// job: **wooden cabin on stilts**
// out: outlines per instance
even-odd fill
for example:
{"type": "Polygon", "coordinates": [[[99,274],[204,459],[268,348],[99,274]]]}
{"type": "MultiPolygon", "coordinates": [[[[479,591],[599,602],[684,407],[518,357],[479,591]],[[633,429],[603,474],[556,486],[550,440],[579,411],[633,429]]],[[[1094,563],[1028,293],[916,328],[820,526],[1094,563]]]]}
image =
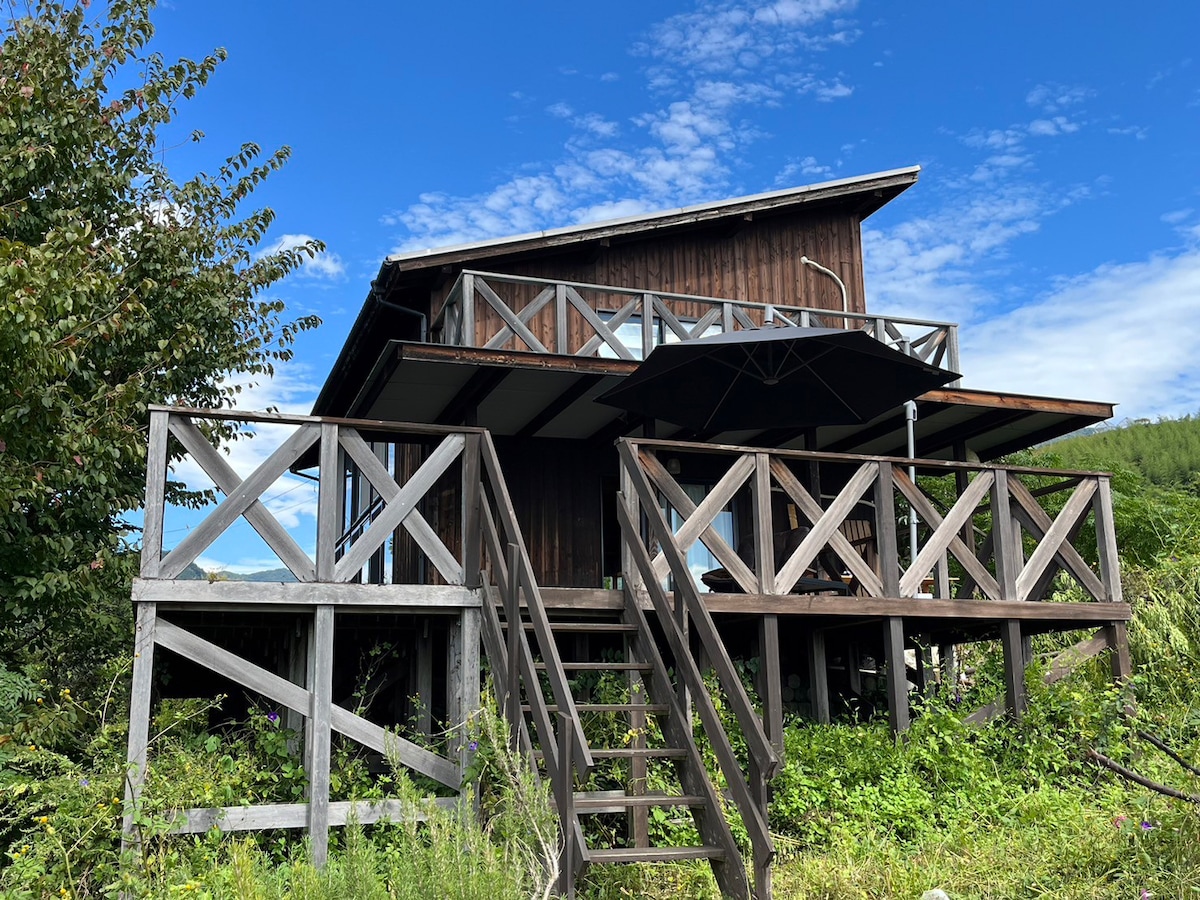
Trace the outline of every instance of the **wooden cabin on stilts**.
{"type": "Polygon", "coordinates": [[[866,310],[860,222],[917,181],[911,168],[651,215],[387,258],[310,417],[156,407],[151,414],[143,559],[133,593],[138,625],[129,744],[128,839],[144,776],[156,670],[173,666],[172,691],[214,674],[279,706],[301,738],[309,788],[305,803],[187,809],[176,816],[177,831],[307,828],[316,862],[325,860],[328,827],[402,816],[398,802],[330,801],[330,754],[334,732],[431,780],[450,805],[470,756],[468,724],[486,681],[509,725],[513,745],[551,785],[562,829],[560,892],[568,897],[587,865],[706,858],[723,893],[731,898],[771,897],[770,783],[782,764],[785,715],[817,721],[886,712],[896,733],[908,727],[912,695],[954,678],[954,647],[978,640],[1002,641],[1008,714],[1021,716],[1032,634],[1092,630],[1080,651],[1110,654],[1114,678],[1130,673],[1108,476],[997,465],[991,460],[1110,417],[1110,404],[962,389],[954,380],[861,420],[698,428],[596,402],[628,380],[657,347],[782,325],[858,331],[933,368],[962,372],[955,324],[875,315],[866,310]],[[244,518],[296,580],[270,584],[180,579],[224,531],[244,518]],[[209,515],[169,549],[163,535],[168,466],[186,454],[224,495],[209,515]],[[318,498],[314,544],[302,548],[263,497],[288,471],[316,478],[318,498]],[[287,432],[278,449],[243,479],[206,437],[217,420],[287,432]],[[688,846],[657,846],[649,822],[655,806],[690,812],[699,840],[688,846]],[[364,652],[381,639],[392,649],[366,704],[350,702],[364,652]],[[693,717],[701,723],[727,789],[719,797],[693,735],[693,717]],[[731,801],[750,838],[744,859],[724,815],[731,801]],[[621,839],[601,845],[588,821],[599,815],[621,839]],[[1080,603],[1053,599],[1065,581],[1075,582],[1080,603]],[[757,660],[754,688],[748,691],[739,661],[757,660]]]}

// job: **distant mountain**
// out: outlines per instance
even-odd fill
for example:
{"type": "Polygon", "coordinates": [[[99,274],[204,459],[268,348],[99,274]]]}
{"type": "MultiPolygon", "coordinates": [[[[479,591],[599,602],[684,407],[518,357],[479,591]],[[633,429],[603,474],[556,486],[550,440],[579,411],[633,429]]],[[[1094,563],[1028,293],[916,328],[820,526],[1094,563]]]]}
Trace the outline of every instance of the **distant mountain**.
{"type": "Polygon", "coordinates": [[[222,580],[248,582],[297,582],[298,580],[292,572],[286,568],[278,568],[250,573],[242,573],[222,572],[216,573],[222,580]]]}
{"type": "Polygon", "coordinates": [[[255,582],[296,582],[297,578],[287,568],[280,568],[248,573],[238,573],[219,570],[207,573],[193,562],[178,576],[178,580],[189,580],[255,582]]]}
{"type": "Polygon", "coordinates": [[[1044,452],[1058,456],[1066,466],[1083,468],[1121,465],[1141,473],[1149,482],[1160,485],[1187,485],[1193,483],[1200,472],[1200,416],[1188,416],[1178,419],[1166,419],[1155,422],[1144,419],[1128,421],[1119,427],[1103,429],[1062,439],[1040,448],[1044,452]]]}

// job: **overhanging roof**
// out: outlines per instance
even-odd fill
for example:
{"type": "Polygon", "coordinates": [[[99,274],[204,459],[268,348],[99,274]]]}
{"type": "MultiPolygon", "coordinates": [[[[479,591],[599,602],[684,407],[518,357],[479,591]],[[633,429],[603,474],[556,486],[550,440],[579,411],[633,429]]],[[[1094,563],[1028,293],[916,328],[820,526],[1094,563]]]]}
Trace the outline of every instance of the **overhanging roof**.
{"type": "MultiPolygon", "coordinates": [[[[462,423],[465,411],[474,409],[475,423],[497,435],[611,441],[624,434],[639,433],[643,423],[627,419],[619,410],[592,401],[637,368],[637,362],[391,341],[352,407],[335,414],[355,417],[453,425],[462,423]]],[[[969,449],[985,461],[1046,441],[1112,417],[1112,404],[961,389],[932,390],[917,399],[916,454],[924,458],[954,458],[961,448],[969,449]]],[[[820,427],[816,432],[816,449],[840,452],[907,456],[904,410],[899,407],[864,424],[820,427]]],[[[687,433],[670,423],[658,422],[654,430],[656,437],[775,447],[803,447],[802,431],[771,429],[710,434],[687,433]]]]}
{"type": "Polygon", "coordinates": [[[384,264],[402,271],[427,267],[469,262],[478,259],[618,237],[626,235],[688,227],[734,216],[744,216],[854,199],[857,211],[865,218],[916,182],[920,171],[919,165],[887,171],[657,212],[453,246],[407,252],[388,256],[384,264]]]}
{"type": "Polygon", "coordinates": [[[486,268],[498,269],[531,257],[601,246],[603,242],[634,241],[640,238],[709,227],[721,227],[749,216],[763,217],[825,206],[849,206],[864,219],[917,182],[920,166],[912,166],[893,170],[618,219],[460,245],[396,254],[385,259],[315,404],[313,415],[343,416],[388,340],[404,336],[413,328],[413,313],[407,313],[393,303],[398,297],[403,305],[415,305],[417,296],[427,305],[429,292],[458,268],[486,261],[486,268]]]}

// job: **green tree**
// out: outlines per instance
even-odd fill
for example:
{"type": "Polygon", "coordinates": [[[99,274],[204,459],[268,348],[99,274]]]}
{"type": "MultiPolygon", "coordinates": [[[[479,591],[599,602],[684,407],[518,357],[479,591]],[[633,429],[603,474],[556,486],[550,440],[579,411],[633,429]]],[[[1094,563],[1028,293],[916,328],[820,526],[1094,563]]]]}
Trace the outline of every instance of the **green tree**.
{"type": "Polygon", "coordinates": [[[126,642],[129,512],[140,507],[144,482],[147,404],[166,402],[205,407],[231,406],[238,378],[270,377],[273,364],[288,359],[294,335],[319,323],[311,316],[287,323],[281,302],[262,298],[262,292],[323,248],[317,243],[265,255],[255,250],[274,218],[269,208],[243,212],[242,205],[261,182],[287,160],[287,148],[268,155],[247,143],[215,172],[177,183],[166,170],[161,134],[176,116],[178,104],[205,84],[225,53],[170,63],[151,50],[153,0],[113,0],[101,18],[89,18],[86,1],[73,5],[45,2],[9,6],[0,55],[0,659],[17,660],[51,652],[60,671],[74,666],[101,642],[126,642]],[[74,659],[62,659],[67,633],[74,633],[74,659]]]}

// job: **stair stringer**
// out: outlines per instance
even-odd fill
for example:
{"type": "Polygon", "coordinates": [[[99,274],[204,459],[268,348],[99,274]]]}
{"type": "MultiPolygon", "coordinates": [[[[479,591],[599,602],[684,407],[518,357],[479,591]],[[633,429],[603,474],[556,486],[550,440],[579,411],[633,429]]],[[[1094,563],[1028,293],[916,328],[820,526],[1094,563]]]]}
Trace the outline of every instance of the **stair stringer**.
{"type": "Polygon", "coordinates": [[[704,806],[690,809],[704,844],[724,850],[724,859],[711,858],[709,862],[723,896],[737,900],[751,900],[751,888],[740,850],[724,815],[722,801],[710,779],[695,741],[690,720],[681,704],[647,620],[636,599],[626,586],[624,594],[625,603],[621,616],[622,621],[636,626],[638,630],[628,636],[629,657],[652,666],[648,677],[650,694],[654,702],[667,705],[670,711],[664,716],[660,716],[660,726],[669,744],[684,749],[687,755],[674,763],[684,793],[702,796],[706,801],[704,806]]]}

